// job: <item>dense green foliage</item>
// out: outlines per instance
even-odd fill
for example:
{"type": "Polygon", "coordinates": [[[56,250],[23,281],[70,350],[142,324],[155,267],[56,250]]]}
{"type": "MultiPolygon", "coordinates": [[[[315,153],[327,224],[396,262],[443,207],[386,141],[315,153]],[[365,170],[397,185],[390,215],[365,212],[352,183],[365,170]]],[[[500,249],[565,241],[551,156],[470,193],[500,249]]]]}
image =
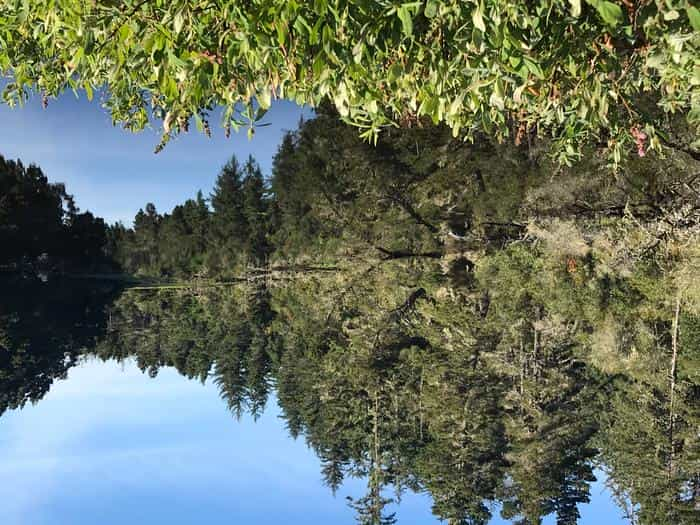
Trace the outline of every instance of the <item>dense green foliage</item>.
{"type": "Polygon", "coordinates": [[[227,129],[258,119],[276,97],[316,106],[330,99],[344,119],[375,137],[379,129],[392,125],[407,125],[426,119],[447,124],[456,136],[472,138],[481,133],[519,143],[536,136],[551,139],[558,159],[568,163],[580,155],[584,145],[603,146],[616,162],[628,151],[637,149],[640,155],[676,138],[668,136],[664,114],[686,115],[694,141],[700,117],[700,10],[689,0],[610,1],[606,0],[541,0],[517,3],[507,0],[421,0],[405,2],[374,0],[254,1],[246,3],[208,0],[147,1],[7,0],[0,7],[0,72],[11,77],[4,98],[12,103],[23,100],[32,89],[45,97],[55,96],[67,88],[83,89],[91,99],[95,89],[104,90],[104,102],[115,120],[132,129],[141,129],[154,117],[162,120],[164,140],[188,128],[191,117],[208,134],[207,114],[213,107],[225,106],[223,126],[227,129]]]}
{"type": "Polygon", "coordinates": [[[7,161],[0,155],[0,254],[0,269],[5,268],[15,269],[27,267],[43,270],[93,269],[107,263],[104,251],[107,233],[104,221],[88,212],[81,213],[63,185],[50,183],[39,167],[32,165],[26,167],[20,162],[7,161]]]}
{"type": "Polygon", "coordinates": [[[602,218],[614,224],[599,241],[616,243],[617,252],[605,254],[611,264],[625,264],[648,245],[650,258],[665,245],[654,241],[668,229],[691,232],[698,226],[697,177],[698,162],[684,152],[629,160],[619,174],[613,177],[600,160],[593,156],[571,168],[557,168],[536,144],[531,148],[495,144],[483,138],[472,145],[465,145],[444,126],[386,131],[373,146],[362,140],[340,121],[332,108],[321,107],[315,117],[285,136],[275,157],[271,177],[265,182],[252,158],[241,169],[235,159],[222,169],[208,204],[199,197],[161,217],[151,205],[137,215],[133,230],[113,229],[114,237],[125,241],[116,243],[115,258],[129,271],[148,275],[225,277],[242,276],[266,263],[274,268],[297,264],[330,266],[354,260],[399,258],[417,255],[443,259],[448,266],[462,257],[471,264],[489,247],[548,232],[562,241],[562,257],[579,254],[594,237],[592,230],[602,218]],[[624,236],[637,221],[649,224],[648,237],[624,236]]]}

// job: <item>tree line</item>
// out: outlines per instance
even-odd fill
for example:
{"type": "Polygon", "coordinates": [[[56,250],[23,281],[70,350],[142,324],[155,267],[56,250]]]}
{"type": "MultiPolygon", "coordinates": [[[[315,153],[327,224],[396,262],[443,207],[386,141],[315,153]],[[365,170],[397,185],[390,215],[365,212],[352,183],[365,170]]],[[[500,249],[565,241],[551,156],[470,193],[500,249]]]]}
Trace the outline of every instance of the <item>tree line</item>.
{"type": "Polygon", "coordinates": [[[251,156],[242,166],[234,156],[222,169],[218,176],[211,196],[206,200],[200,190],[195,198],[175,207],[170,213],[160,214],[152,203],[148,204],[135,215],[132,229],[117,224],[109,228],[107,251],[128,272],[141,275],[185,277],[203,273],[209,276],[223,276],[230,275],[247,264],[263,264],[270,253],[269,237],[271,229],[270,217],[272,200],[259,166],[251,156]]]}
{"type": "Polygon", "coordinates": [[[112,270],[113,266],[105,250],[108,229],[103,219],[95,216],[89,211],[81,212],[62,183],[50,183],[40,167],[33,165],[25,166],[19,161],[6,160],[0,155],[0,244],[3,248],[0,252],[0,268],[14,271],[26,269],[49,271],[59,271],[112,270]]]}
{"type": "MultiPolygon", "coordinates": [[[[592,155],[569,169],[558,166],[546,156],[546,145],[537,141],[517,146],[498,143],[483,137],[468,146],[452,136],[448,127],[430,125],[386,131],[373,146],[358,137],[328,104],[318,108],[316,116],[285,135],[274,157],[272,173],[266,178],[253,157],[240,164],[234,157],[221,169],[210,196],[200,193],[166,213],[160,213],[152,203],[138,211],[130,228],[121,224],[105,226],[103,220],[79,211],[63,186],[49,183],[39,167],[4,161],[0,231],[5,240],[4,265],[17,268],[22,260],[36,265],[48,257],[50,268],[72,271],[80,267],[183,280],[195,275],[216,279],[247,275],[251,269],[306,264],[332,265],[358,258],[391,259],[413,257],[453,258],[462,253],[463,264],[471,265],[486,246],[520,240],[536,230],[566,237],[566,230],[590,231],[601,218],[623,224],[629,215],[654,225],[654,235],[662,235],[669,224],[677,231],[689,233],[697,228],[699,215],[695,190],[697,161],[684,150],[637,158],[631,150],[615,175],[609,171],[604,157],[592,155]]],[[[650,241],[654,252],[665,245],[650,241]]],[[[562,247],[574,254],[575,246],[562,247]]]]}

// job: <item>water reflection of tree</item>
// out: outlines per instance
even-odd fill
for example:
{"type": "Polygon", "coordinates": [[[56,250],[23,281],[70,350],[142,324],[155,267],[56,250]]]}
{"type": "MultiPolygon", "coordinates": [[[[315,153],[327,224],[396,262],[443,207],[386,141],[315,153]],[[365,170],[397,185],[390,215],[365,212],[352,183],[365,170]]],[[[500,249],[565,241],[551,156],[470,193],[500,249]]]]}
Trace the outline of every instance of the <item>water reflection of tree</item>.
{"type": "Polygon", "coordinates": [[[546,250],[517,244],[478,261],[467,287],[436,276],[435,262],[388,261],[372,271],[359,267],[342,275],[309,275],[272,287],[261,284],[212,289],[195,294],[176,291],[127,292],[105,309],[107,294],[72,292],[71,308],[66,308],[65,288],[38,302],[39,288],[32,299],[17,294],[3,309],[3,406],[7,408],[38,400],[86,351],[104,358],[135,359],[139,367],[154,376],[162,366],[174,367],[186,377],[215,381],[232,413],[260,415],[274,385],[291,436],[302,436],[320,457],[324,482],[336,491],[348,475],[367,479],[367,494],[350,501],[361,523],[392,523],[392,504],[406,490],[427,491],[433,499],[433,513],[451,523],[487,523],[497,502],[503,517],[522,524],[537,523],[553,512],[561,524],[577,523],[580,504],[587,502],[595,464],[606,470],[616,496],[628,505],[639,523],[693,523],[698,497],[698,343],[700,323],[691,287],[676,294],[682,273],[667,271],[664,278],[645,266],[614,282],[579,263],[577,277],[546,250]]]}
{"type": "Polygon", "coordinates": [[[115,297],[117,290],[114,284],[104,283],[98,286],[92,283],[63,280],[57,282],[45,283],[39,281],[3,279],[1,284],[3,295],[0,305],[0,415],[7,410],[22,407],[28,402],[34,403],[43,398],[56,380],[65,378],[70,368],[76,364],[86,348],[92,348],[104,333],[108,322],[104,309],[115,297]]]}

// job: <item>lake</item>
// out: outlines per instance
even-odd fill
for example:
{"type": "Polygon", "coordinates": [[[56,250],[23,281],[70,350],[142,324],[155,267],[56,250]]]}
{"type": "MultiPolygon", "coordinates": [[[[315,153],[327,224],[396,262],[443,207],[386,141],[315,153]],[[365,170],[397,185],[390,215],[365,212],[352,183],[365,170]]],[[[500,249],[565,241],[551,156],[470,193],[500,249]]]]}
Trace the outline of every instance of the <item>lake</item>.
{"type": "MultiPolygon", "coordinates": [[[[551,273],[549,289],[541,281],[535,287],[500,271],[487,296],[477,287],[434,278],[429,266],[400,261],[369,274],[361,268],[225,286],[190,283],[178,288],[126,289],[113,282],[21,279],[7,282],[0,312],[0,481],[6,500],[0,513],[3,524],[240,522],[247,523],[466,523],[623,524],[626,512],[692,515],[697,408],[690,335],[696,318],[690,315],[677,321],[688,340],[681,339],[674,399],[671,405],[668,376],[661,374],[671,355],[662,347],[654,360],[637,359],[632,351],[612,361],[605,337],[623,337],[609,315],[600,321],[589,303],[596,294],[551,273]],[[543,296],[557,299],[542,309],[543,296]]],[[[635,295],[638,311],[653,307],[650,299],[635,295]]],[[[617,322],[629,327],[628,309],[616,311],[617,322]]],[[[638,323],[636,336],[643,342],[645,326],[638,323]]],[[[657,330],[673,328],[673,323],[656,325],[657,330]]]]}

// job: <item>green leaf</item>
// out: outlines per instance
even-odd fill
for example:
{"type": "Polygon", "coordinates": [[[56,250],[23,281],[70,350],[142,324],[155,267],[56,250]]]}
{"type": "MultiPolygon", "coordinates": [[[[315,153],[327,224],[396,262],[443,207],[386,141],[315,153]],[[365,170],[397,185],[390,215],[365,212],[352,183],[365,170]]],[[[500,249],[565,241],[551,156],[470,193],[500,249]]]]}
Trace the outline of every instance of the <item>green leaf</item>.
{"type": "Polygon", "coordinates": [[[168,59],[171,64],[178,69],[182,69],[186,67],[187,63],[181,59],[171,51],[169,51],[168,54],[168,59]]]}
{"type": "Polygon", "coordinates": [[[690,21],[691,25],[695,31],[700,31],[700,10],[695,7],[691,6],[687,8],[687,14],[690,21]]]}
{"type": "Polygon", "coordinates": [[[587,3],[595,7],[599,14],[606,24],[613,26],[616,26],[622,19],[623,14],[620,6],[612,2],[603,0],[587,0],[587,3]]]}
{"type": "Polygon", "coordinates": [[[364,50],[364,46],[362,42],[359,42],[353,47],[352,52],[354,62],[358,64],[361,63],[364,50]]]}
{"type": "Polygon", "coordinates": [[[326,54],[331,55],[332,51],[332,46],[336,41],[332,30],[329,25],[324,25],[322,32],[322,41],[324,50],[326,54]]]}
{"type": "Polygon", "coordinates": [[[433,18],[437,15],[438,7],[438,2],[435,0],[429,0],[426,5],[425,8],[424,13],[427,18],[433,18]]]}
{"type": "Polygon", "coordinates": [[[271,93],[269,89],[265,89],[260,91],[258,95],[257,99],[262,109],[268,109],[271,105],[271,93]]]}
{"type": "Polygon", "coordinates": [[[393,82],[397,80],[403,73],[403,69],[399,63],[394,63],[389,69],[388,74],[388,78],[390,82],[393,82]]]}
{"type": "Polygon", "coordinates": [[[568,0],[571,5],[571,12],[572,16],[577,17],[581,15],[582,8],[581,7],[581,0],[568,0]]]}
{"type": "Polygon", "coordinates": [[[131,28],[128,24],[124,24],[119,30],[118,33],[119,41],[121,42],[125,42],[132,34],[133,33],[131,28]]]}
{"type": "Polygon", "coordinates": [[[413,24],[411,16],[409,11],[406,6],[402,6],[397,9],[397,14],[402,23],[403,31],[404,35],[408,37],[412,36],[413,28],[413,24]]]}
{"type": "Polygon", "coordinates": [[[77,68],[81,61],[84,55],[85,50],[82,46],[78,48],[78,49],[73,56],[72,60],[73,64],[73,67],[77,68]]]}
{"type": "Polygon", "coordinates": [[[484,33],[486,32],[485,24],[483,18],[483,14],[482,12],[483,8],[481,4],[475,9],[473,10],[472,15],[472,19],[474,26],[484,33]]]}
{"type": "Polygon", "coordinates": [[[494,92],[492,92],[489,99],[489,103],[492,107],[496,107],[498,110],[503,111],[505,107],[503,97],[499,95],[495,90],[494,92]]]}
{"type": "Polygon", "coordinates": [[[340,83],[338,87],[337,91],[334,96],[334,103],[339,112],[342,117],[347,117],[349,114],[349,102],[347,90],[347,87],[345,83],[340,83]]]}
{"type": "Polygon", "coordinates": [[[522,95],[526,87],[526,85],[524,84],[519,86],[514,90],[513,95],[513,99],[515,103],[520,104],[522,101],[522,95]]]}
{"type": "Polygon", "coordinates": [[[311,35],[313,32],[311,27],[303,16],[299,15],[296,19],[293,26],[294,30],[300,35],[304,35],[305,30],[307,35],[311,35]]]}
{"type": "Polygon", "coordinates": [[[646,66],[652,68],[658,69],[665,64],[665,56],[659,53],[655,54],[649,55],[646,60],[646,66]]]}
{"type": "Polygon", "coordinates": [[[524,61],[526,66],[529,71],[539,79],[544,79],[544,73],[540,66],[529,57],[524,57],[524,61]]]}
{"type": "Polygon", "coordinates": [[[671,10],[664,13],[664,20],[668,21],[672,21],[678,19],[680,15],[678,11],[676,10],[671,10]]]}
{"type": "Polygon", "coordinates": [[[176,34],[180,33],[183,27],[184,23],[184,18],[181,12],[180,12],[175,15],[174,20],[174,29],[176,34]]]}

